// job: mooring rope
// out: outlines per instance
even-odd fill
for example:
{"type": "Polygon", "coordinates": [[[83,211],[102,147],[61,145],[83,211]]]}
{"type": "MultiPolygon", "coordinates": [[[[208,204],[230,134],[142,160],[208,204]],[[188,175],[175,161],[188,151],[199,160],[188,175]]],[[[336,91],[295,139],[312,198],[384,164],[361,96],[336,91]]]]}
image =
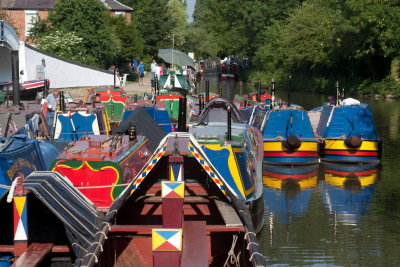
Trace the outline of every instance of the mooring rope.
{"type": "Polygon", "coordinates": [[[236,266],[239,266],[239,262],[238,258],[234,253],[234,249],[236,245],[238,238],[238,236],[234,234],[232,244],[230,249],[228,253],[228,256],[223,266],[228,266],[228,261],[230,264],[231,265],[236,264],[236,266]]]}

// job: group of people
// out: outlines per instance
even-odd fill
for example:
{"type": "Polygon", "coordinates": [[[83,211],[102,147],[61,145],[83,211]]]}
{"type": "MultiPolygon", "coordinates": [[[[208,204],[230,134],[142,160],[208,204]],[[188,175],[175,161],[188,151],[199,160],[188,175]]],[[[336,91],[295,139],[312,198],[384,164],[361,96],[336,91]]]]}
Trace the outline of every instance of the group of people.
{"type": "Polygon", "coordinates": [[[146,75],[145,67],[143,61],[140,61],[140,62],[135,59],[130,63],[129,64],[130,71],[134,73],[137,73],[139,77],[139,85],[145,85],[144,81],[145,73],[146,75]]]}

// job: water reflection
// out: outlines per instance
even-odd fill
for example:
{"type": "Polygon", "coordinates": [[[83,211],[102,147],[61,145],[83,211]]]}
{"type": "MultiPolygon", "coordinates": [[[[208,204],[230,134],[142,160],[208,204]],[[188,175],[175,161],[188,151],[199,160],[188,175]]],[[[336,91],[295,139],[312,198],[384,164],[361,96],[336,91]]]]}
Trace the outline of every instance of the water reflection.
{"type": "Polygon", "coordinates": [[[263,169],[264,198],[266,215],[273,213],[280,217],[301,216],[305,213],[312,194],[312,190],[317,186],[317,165],[301,166],[296,166],[290,167],[269,165],[265,164],[263,169]]]}
{"type": "Polygon", "coordinates": [[[376,164],[357,166],[324,163],[324,183],[320,184],[321,197],[324,204],[332,218],[334,218],[335,223],[339,222],[345,225],[357,225],[361,215],[367,214],[375,188],[378,177],[378,165],[376,164]]]}

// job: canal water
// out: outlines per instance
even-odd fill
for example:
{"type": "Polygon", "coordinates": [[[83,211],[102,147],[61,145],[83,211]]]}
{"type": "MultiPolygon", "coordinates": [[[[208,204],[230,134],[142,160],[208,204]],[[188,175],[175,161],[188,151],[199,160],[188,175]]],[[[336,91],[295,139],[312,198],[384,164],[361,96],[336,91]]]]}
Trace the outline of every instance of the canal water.
{"type": "MultiPolygon", "coordinates": [[[[263,173],[265,209],[265,225],[260,237],[267,266],[400,266],[400,101],[360,99],[363,103],[368,103],[373,112],[378,133],[383,141],[383,152],[381,165],[369,166],[321,164],[300,169],[283,169],[264,165],[263,173]],[[285,183],[278,177],[286,177],[291,174],[295,179],[285,183]]],[[[292,94],[292,102],[300,105],[308,110],[321,105],[327,100],[327,96],[309,92],[301,93],[297,92],[292,94]]],[[[213,80],[210,90],[217,92],[221,84],[213,80]]],[[[240,86],[235,84],[231,93],[231,97],[240,91],[240,86]]],[[[287,92],[281,92],[281,98],[286,99],[287,92]]],[[[243,93],[248,90],[242,88],[243,93]]]]}

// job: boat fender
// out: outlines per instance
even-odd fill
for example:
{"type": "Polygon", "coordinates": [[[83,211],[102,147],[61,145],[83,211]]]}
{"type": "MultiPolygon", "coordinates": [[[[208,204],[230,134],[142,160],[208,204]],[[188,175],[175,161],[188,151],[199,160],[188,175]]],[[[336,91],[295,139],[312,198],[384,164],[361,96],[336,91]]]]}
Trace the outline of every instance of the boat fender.
{"type": "Polygon", "coordinates": [[[362,140],[360,138],[356,136],[354,136],[346,138],[344,142],[346,146],[347,146],[351,148],[359,148],[361,145],[362,144],[362,140]]]}
{"type": "Polygon", "coordinates": [[[282,142],[282,143],[287,149],[292,150],[299,148],[301,144],[301,141],[294,135],[290,135],[287,139],[282,142]]]}

